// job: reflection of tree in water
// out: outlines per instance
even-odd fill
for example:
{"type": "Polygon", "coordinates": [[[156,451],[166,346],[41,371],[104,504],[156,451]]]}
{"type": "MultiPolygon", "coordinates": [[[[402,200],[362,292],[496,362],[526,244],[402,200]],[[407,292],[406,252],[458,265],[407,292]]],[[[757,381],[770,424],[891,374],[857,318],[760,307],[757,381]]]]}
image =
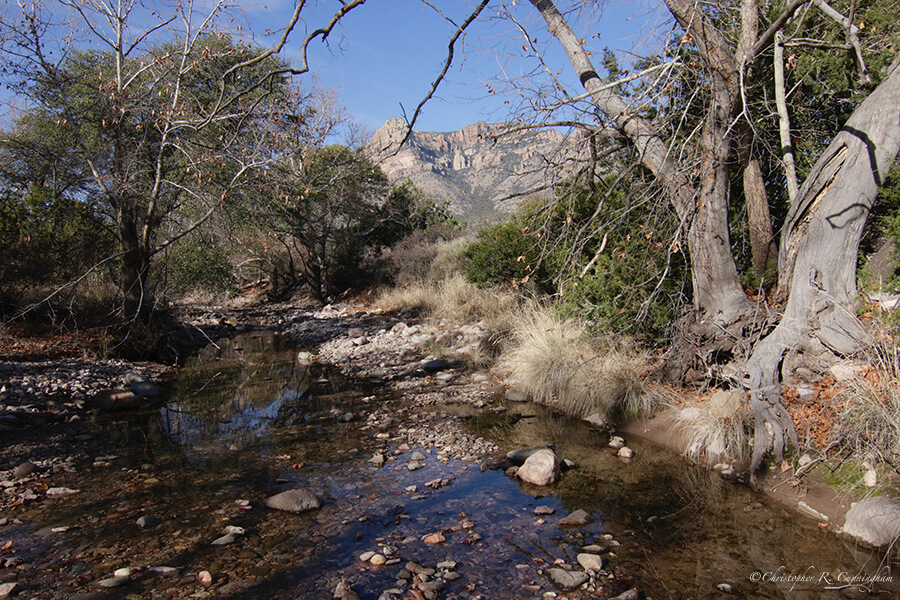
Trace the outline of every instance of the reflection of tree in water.
{"type": "Polygon", "coordinates": [[[159,410],[126,411],[115,413],[98,413],[93,421],[99,436],[113,443],[116,447],[124,449],[127,458],[134,464],[154,463],[159,451],[181,453],[180,447],[171,441],[159,410]]]}
{"type": "Polygon", "coordinates": [[[272,426],[306,425],[318,412],[330,410],[339,398],[332,396],[344,388],[344,381],[326,365],[313,361],[297,362],[295,350],[285,345],[279,337],[270,332],[253,332],[208,346],[193,363],[182,370],[171,402],[163,411],[168,431],[184,443],[195,444],[203,440],[214,441],[222,445],[243,444],[268,438],[272,426]]]}

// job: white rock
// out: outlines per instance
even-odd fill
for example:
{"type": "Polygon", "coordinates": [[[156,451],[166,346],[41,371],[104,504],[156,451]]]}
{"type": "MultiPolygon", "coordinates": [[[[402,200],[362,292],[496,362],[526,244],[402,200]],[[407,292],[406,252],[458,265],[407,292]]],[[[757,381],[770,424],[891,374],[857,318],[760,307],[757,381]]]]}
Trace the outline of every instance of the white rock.
{"type": "Polygon", "coordinates": [[[629,459],[634,456],[634,452],[630,447],[624,446],[618,449],[617,455],[621,458],[625,458],[629,459]]]}
{"type": "Polygon", "coordinates": [[[516,476],[523,481],[540,486],[544,486],[549,485],[558,481],[560,474],[560,466],[559,459],[551,449],[542,449],[529,456],[518,470],[516,476]]]}
{"type": "Polygon", "coordinates": [[[601,571],[603,567],[603,561],[601,557],[595,554],[585,553],[579,553],[577,556],[578,563],[587,571],[601,571]]]}
{"type": "Polygon", "coordinates": [[[613,436],[610,440],[608,446],[614,449],[619,449],[625,446],[625,441],[623,437],[617,436],[613,436]]]}

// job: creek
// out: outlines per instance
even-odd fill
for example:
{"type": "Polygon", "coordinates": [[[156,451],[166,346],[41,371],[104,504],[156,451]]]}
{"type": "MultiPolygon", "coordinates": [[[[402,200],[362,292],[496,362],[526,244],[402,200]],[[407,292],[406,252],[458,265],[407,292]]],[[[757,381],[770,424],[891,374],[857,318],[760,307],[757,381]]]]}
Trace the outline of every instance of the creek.
{"type": "MultiPolygon", "coordinates": [[[[118,451],[98,458],[71,479],[81,492],[29,511],[43,533],[27,558],[44,562],[75,591],[127,566],[134,569],[111,598],[330,598],[342,578],[364,600],[429,597],[410,587],[409,561],[433,568],[442,562],[444,575],[433,595],[439,598],[609,598],[633,588],[653,599],[726,598],[725,589],[748,598],[846,598],[846,577],[892,574],[880,555],[844,542],[812,521],[792,514],[744,486],[730,482],[646,441],[628,439],[635,458],[625,462],[608,447],[609,434],[532,404],[505,405],[502,394],[480,407],[458,402],[411,409],[384,383],[352,384],[327,364],[298,364],[296,349],[261,331],[210,347],[171,380],[168,398],[161,408],[137,413],[103,415],[94,422],[94,437],[118,451]],[[554,487],[534,488],[505,475],[502,458],[507,450],[547,445],[576,464],[554,487]],[[435,446],[415,446],[405,429],[449,426],[450,440],[456,426],[497,445],[499,452],[476,462],[454,459],[435,446]],[[546,577],[546,570],[562,563],[578,570],[577,553],[591,544],[602,546],[605,565],[585,589],[563,592],[546,577]],[[320,510],[299,515],[270,510],[262,503],[273,493],[300,487],[311,489],[326,501],[320,510]],[[590,524],[562,528],[557,521],[579,508],[590,513],[590,524]],[[226,526],[241,527],[245,533],[228,545],[212,545],[226,526]],[[368,551],[384,555],[388,563],[377,567],[358,558],[368,551]],[[416,450],[425,455],[421,468],[410,470],[409,458],[416,450]],[[380,468],[368,460],[379,452],[387,461],[380,468]],[[437,532],[444,538],[437,544],[424,539],[437,532]],[[199,581],[200,571],[210,572],[212,583],[199,581]]],[[[65,598],[65,586],[35,597],[65,598]]]]}

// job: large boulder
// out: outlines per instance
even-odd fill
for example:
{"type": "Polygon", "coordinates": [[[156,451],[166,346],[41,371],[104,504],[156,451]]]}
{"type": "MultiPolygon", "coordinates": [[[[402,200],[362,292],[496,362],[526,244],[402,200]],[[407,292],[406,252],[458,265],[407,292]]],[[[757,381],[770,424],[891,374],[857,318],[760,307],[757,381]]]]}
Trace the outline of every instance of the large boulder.
{"type": "Polygon", "coordinates": [[[560,463],[558,458],[552,450],[548,449],[542,449],[531,454],[517,471],[517,477],[521,480],[539,486],[545,486],[550,485],[558,481],[560,476],[560,463]]]}
{"type": "Polygon", "coordinates": [[[296,513],[300,513],[320,508],[323,505],[321,499],[308,489],[302,488],[285,491],[275,495],[267,499],[265,503],[267,507],[278,510],[296,513]]]}
{"type": "Polygon", "coordinates": [[[891,544],[900,536],[900,504],[886,497],[881,496],[868,498],[853,503],[846,516],[843,532],[873,546],[879,547],[891,544]]]}

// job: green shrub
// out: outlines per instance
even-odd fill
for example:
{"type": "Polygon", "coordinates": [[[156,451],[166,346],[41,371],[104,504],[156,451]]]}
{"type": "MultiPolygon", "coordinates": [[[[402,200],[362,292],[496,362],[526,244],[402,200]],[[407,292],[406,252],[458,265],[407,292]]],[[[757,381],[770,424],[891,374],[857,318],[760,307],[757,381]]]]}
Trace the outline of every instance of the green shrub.
{"type": "Polygon", "coordinates": [[[540,253],[535,241],[516,218],[511,221],[482,229],[478,234],[475,242],[467,248],[463,254],[463,269],[468,280],[481,286],[488,285],[519,285],[533,280],[540,285],[546,285],[548,279],[545,272],[540,266],[540,253]]]}
{"type": "Polygon", "coordinates": [[[199,291],[220,292],[228,290],[232,284],[232,267],[225,253],[221,247],[215,244],[192,241],[178,245],[172,251],[168,260],[168,267],[169,279],[173,289],[178,292],[199,291]]]}

